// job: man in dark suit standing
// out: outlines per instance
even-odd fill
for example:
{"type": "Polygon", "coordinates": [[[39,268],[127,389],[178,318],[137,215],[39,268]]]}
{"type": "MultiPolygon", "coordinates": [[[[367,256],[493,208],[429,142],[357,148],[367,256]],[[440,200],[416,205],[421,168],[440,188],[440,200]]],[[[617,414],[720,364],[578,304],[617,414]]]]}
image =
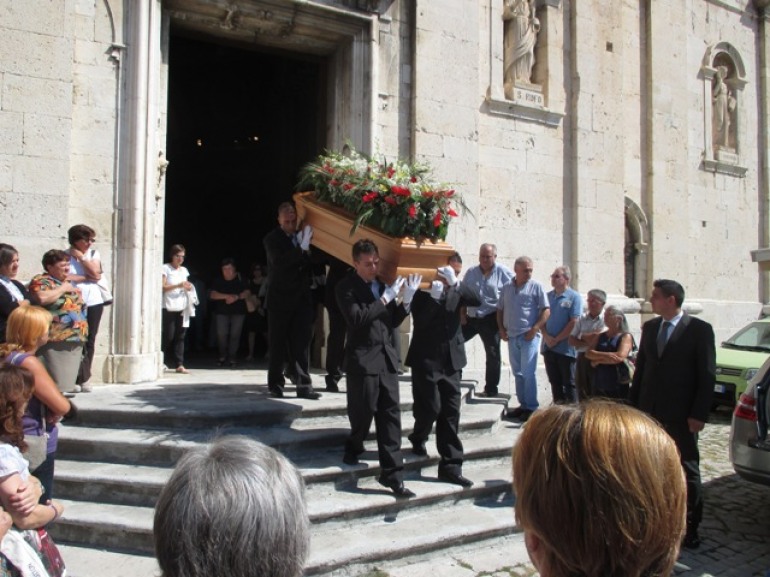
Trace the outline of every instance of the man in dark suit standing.
{"type": "Polygon", "coordinates": [[[309,369],[309,350],[312,334],[313,312],[311,294],[311,264],[309,254],[312,229],[309,225],[297,233],[297,216],[292,203],[284,202],[278,208],[278,227],[266,235],[263,240],[268,266],[266,305],[268,313],[268,341],[269,347],[268,384],[271,397],[283,398],[284,376],[284,366],[288,349],[291,365],[289,373],[296,376],[298,398],[318,399],[321,395],[313,390],[309,369]]]}
{"type": "Polygon", "coordinates": [[[415,419],[414,432],[409,436],[413,453],[420,456],[428,456],[425,445],[435,421],[437,448],[441,458],[438,468],[438,479],[465,487],[473,486],[473,482],[462,475],[463,446],[458,434],[461,401],[460,386],[460,371],[466,364],[466,358],[460,313],[462,306],[477,306],[481,303],[472,289],[458,282],[454,269],[450,265],[438,268],[439,280],[433,281],[430,292],[417,292],[412,303],[413,335],[406,361],[412,370],[413,411],[415,419]]]}
{"type": "Polygon", "coordinates": [[[685,547],[694,549],[700,545],[698,529],[702,516],[703,500],[699,465],[698,434],[704,427],[712,404],[715,379],[715,338],[711,325],[682,311],[685,290],[678,282],[671,280],[655,280],[650,300],[653,312],[661,316],[644,323],[630,396],[631,404],[655,417],[674,440],[679,450],[687,484],[687,530],[683,543],[685,547]]]}
{"type": "Polygon", "coordinates": [[[358,464],[358,457],[364,450],[364,441],[375,418],[379,460],[381,468],[380,484],[391,489],[397,497],[411,498],[415,494],[403,485],[403,457],[401,451],[401,424],[398,376],[398,355],[393,343],[393,333],[408,314],[408,306],[419,285],[420,279],[413,277],[405,289],[402,303],[397,305],[396,298],[405,281],[400,277],[389,287],[377,278],[379,256],[376,244],[369,239],[356,241],[352,249],[354,271],[338,283],[336,290],[337,300],[347,328],[344,367],[346,374],[347,408],[351,431],[345,445],[344,463],[351,465],[358,464]]]}

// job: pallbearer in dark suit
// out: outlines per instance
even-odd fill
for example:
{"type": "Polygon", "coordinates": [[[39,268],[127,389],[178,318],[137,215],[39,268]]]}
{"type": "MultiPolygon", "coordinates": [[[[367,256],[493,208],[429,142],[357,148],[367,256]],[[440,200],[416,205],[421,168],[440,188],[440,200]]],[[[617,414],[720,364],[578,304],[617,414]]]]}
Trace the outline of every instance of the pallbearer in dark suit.
{"type": "Polygon", "coordinates": [[[698,528],[702,517],[703,503],[699,465],[698,434],[703,428],[712,405],[715,380],[715,338],[711,325],[682,311],[685,290],[678,282],[671,280],[656,280],[650,300],[653,312],[661,316],[644,323],[630,396],[631,404],[655,417],[674,440],[679,450],[687,484],[687,531],[683,543],[686,548],[697,548],[700,543],[698,528]]]}
{"type": "Polygon", "coordinates": [[[460,371],[467,364],[460,315],[461,306],[478,306],[480,302],[471,289],[459,283],[451,265],[438,268],[438,274],[443,280],[434,281],[430,292],[418,292],[412,301],[413,335],[406,362],[412,369],[413,412],[415,420],[414,431],[409,437],[414,454],[425,456],[427,452],[425,445],[435,421],[436,424],[436,443],[441,459],[438,469],[439,479],[466,487],[471,487],[474,483],[462,475],[463,446],[458,434],[461,398],[460,389],[460,371]]]}
{"type": "Polygon", "coordinates": [[[285,202],[278,207],[278,227],[266,235],[263,240],[268,262],[268,283],[266,299],[268,314],[268,334],[269,348],[268,383],[271,396],[279,398],[283,396],[285,354],[288,349],[291,363],[290,373],[297,378],[297,397],[317,400],[321,395],[313,390],[309,370],[309,350],[312,334],[313,312],[310,288],[311,282],[310,242],[312,237],[312,228],[308,225],[301,232],[296,232],[297,220],[295,209],[291,203],[285,202]]]}
{"type": "Polygon", "coordinates": [[[337,300],[347,328],[344,367],[346,374],[347,408],[351,431],[345,446],[344,463],[352,465],[358,463],[358,455],[364,451],[364,443],[373,419],[375,419],[381,475],[378,482],[392,490],[397,497],[411,497],[415,494],[403,486],[403,459],[401,451],[401,420],[399,403],[398,366],[398,355],[393,343],[393,332],[408,314],[406,307],[419,286],[419,277],[410,278],[400,305],[395,300],[404,282],[400,276],[390,287],[377,279],[379,256],[377,247],[372,241],[364,239],[355,243],[352,250],[355,271],[339,282],[336,289],[337,300]]]}

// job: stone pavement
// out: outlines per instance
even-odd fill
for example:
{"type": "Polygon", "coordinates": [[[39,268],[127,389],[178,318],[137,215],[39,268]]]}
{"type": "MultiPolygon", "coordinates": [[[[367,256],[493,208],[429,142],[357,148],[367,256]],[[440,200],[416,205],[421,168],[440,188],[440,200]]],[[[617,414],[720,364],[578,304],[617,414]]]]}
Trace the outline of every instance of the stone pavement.
{"type": "MultiPolygon", "coordinates": [[[[745,481],[735,474],[729,460],[728,450],[731,412],[721,410],[712,416],[700,438],[701,462],[705,499],[704,521],[701,527],[702,546],[696,551],[683,550],[674,574],[687,577],[765,577],[770,574],[770,488],[745,481]]],[[[528,559],[521,535],[518,534],[456,549],[450,556],[410,559],[337,573],[335,577],[422,577],[430,575],[445,577],[529,577],[538,574],[528,559]]]]}
{"type": "MultiPolygon", "coordinates": [[[[705,497],[705,513],[701,533],[704,543],[696,552],[684,551],[674,573],[687,577],[734,577],[765,576],[770,569],[770,488],[744,481],[734,474],[728,456],[730,413],[723,410],[712,415],[712,422],[707,425],[700,440],[705,497]]],[[[442,552],[372,564],[346,567],[327,574],[331,577],[420,577],[434,575],[446,577],[526,577],[537,575],[528,558],[521,533],[454,547],[450,553],[442,552]]],[[[86,574],[124,574],[137,577],[157,574],[157,566],[152,558],[125,557],[126,570],[113,572],[118,566],[98,568],[91,566],[86,574]]],[[[538,372],[540,402],[546,406],[550,401],[550,391],[542,366],[538,372]]],[[[236,383],[259,378],[251,371],[241,370],[217,377],[236,383]]],[[[501,393],[513,393],[512,377],[505,366],[500,388],[501,393]]],[[[78,547],[66,547],[65,558],[77,565],[78,547]]],[[[180,382],[187,377],[167,375],[162,382],[180,382]]],[[[198,373],[192,379],[203,377],[198,373]]],[[[318,374],[313,378],[322,381],[318,374]]],[[[515,397],[510,404],[515,406],[515,397]]],[[[215,371],[204,371],[212,375],[215,371]]]]}

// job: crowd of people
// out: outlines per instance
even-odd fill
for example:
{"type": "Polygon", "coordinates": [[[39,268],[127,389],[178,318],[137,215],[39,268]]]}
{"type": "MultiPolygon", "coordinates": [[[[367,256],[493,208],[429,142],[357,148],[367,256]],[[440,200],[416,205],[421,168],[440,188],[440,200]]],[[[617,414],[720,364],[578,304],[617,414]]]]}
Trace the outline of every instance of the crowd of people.
{"type": "MultiPolygon", "coordinates": [[[[680,545],[696,548],[703,506],[697,441],[711,405],[715,368],[714,334],[710,325],[683,312],[684,290],[675,280],[655,280],[650,303],[658,317],[644,324],[638,350],[622,309],[608,304],[604,290],[588,290],[585,313],[581,294],[570,287],[571,268],[559,265],[550,276],[551,291],[533,279],[533,260],[523,255],[515,260],[512,270],[498,262],[495,244],[482,244],[478,263],[462,275],[462,258],[455,252],[424,291],[420,274],[386,281],[379,275],[379,249],[368,238],[352,244],[351,267],[324,254],[323,269],[329,268],[323,301],[329,312],[326,392],[335,393],[344,374],[350,430],[343,454],[344,465],[358,465],[371,424],[375,422],[380,473],[378,481],[399,499],[416,496],[404,485],[399,377],[402,362],[397,330],[406,317],[412,317],[413,335],[403,364],[411,368],[414,426],[408,438],[414,455],[428,456],[427,441],[435,425],[439,480],[467,488],[474,482],[463,475],[463,445],[458,433],[461,405],[460,384],[466,361],[465,342],[480,335],[486,357],[483,397],[499,396],[502,341],[507,344],[518,404],[506,416],[527,424],[512,456],[516,512],[533,562],[542,575],[667,575],[680,545]],[[542,353],[554,405],[540,410],[537,394],[537,360],[542,353]],[[602,523],[596,526],[575,512],[598,509],[602,523]]],[[[43,270],[26,287],[17,280],[19,254],[12,246],[0,243],[0,361],[0,471],[1,531],[15,531],[28,546],[40,541],[44,526],[60,517],[63,507],[52,499],[58,421],[74,414],[73,391],[88,391],[95,339],[104,307],[110,304],[92,229],[81,224],[69,229],[69,250],[50,249],[42,258],[43,270]]],[[[300,575],[308,550],[308,523],[301,475],[282,455],[247,438],[223,438],[184,457],[160,497],[155,516],[157,554],[165,575],[189,575],[203,567],[236,575],[300,575]],[[239,496],[249,493],[248,508],[239,496]]],[[[264,238],[268,273],[255,266],[251,280],[240,279],[233,259],[222,260],[221,275],[202,297],[214,307],[219,366],[234,367],[243,329],[266,332],[269,355],[267,383],[271,397],[283,398],[287,376],[301,399],[320,399],[310,377],[309,353],[315,309],[312,291],[318,260],[311,249],[312,227],[298,229],[295,208],[286,202],[278,207],[278,226],[264,238]],[[248,315],[260,309],[263,323],[247,323],[248,315]]],[[[185,246],[175,244],[162,270],[163,346],[168,366],[184,375],[184,336],[201,300],[184,264],[185,246]]],[[[42,557],[47,572],[54,574],[62,559],[42,557]]],[[[1,562],[14,566],[14,557],[3,548],[1,562]]],[[[249,357],[256,344],[249,338],[249,357]]]]}

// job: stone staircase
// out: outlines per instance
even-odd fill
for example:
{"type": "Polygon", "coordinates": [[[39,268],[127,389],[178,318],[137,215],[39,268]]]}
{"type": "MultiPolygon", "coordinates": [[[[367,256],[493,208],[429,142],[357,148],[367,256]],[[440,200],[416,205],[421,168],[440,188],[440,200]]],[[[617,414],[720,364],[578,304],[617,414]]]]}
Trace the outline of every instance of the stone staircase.
{"type": "Polygon", "coordinates": [[[412,429],[410,378],[403,377],[401,384],[406,485],[418,495],[414,499],[398,500],[376,482],[379,470],[373,433],[358,466],[345,466],[341,460],[343,443],[349,431],[343,394],[325,394],[319,402],[292,398],[292,386],[287,387],[288,398],[269,399],[263,371],[197,371],[192,375],[169,376],[155,384],[135,386],[113,385],[96,388],[94,393],[75,398],[81,413],[77,425],[63,425],[57,457],[55,496],[67,506],[64,517],[51,528],[74,577],[109,574],[113,577],[157,574],[152,541],[153,506],[177,459],[188,449],[223,434],[244,434],[279,449],[299,467],[307,485],[308,508],[312,523],[311,553],[306,568],[306,575],[328,574],[354,566],[411,556],[512,533],[514,529],[510,483],[510,451],[518,432],[518,426],[501,419],[506,399],[473,399],[473,384],[464,382],[461,433],[466,452],[464,474],[476,483],[470,490],[437,481],[437,456],[433,437],[428,442],[429,457],[411,455],[406,437],[412,429]]]}

